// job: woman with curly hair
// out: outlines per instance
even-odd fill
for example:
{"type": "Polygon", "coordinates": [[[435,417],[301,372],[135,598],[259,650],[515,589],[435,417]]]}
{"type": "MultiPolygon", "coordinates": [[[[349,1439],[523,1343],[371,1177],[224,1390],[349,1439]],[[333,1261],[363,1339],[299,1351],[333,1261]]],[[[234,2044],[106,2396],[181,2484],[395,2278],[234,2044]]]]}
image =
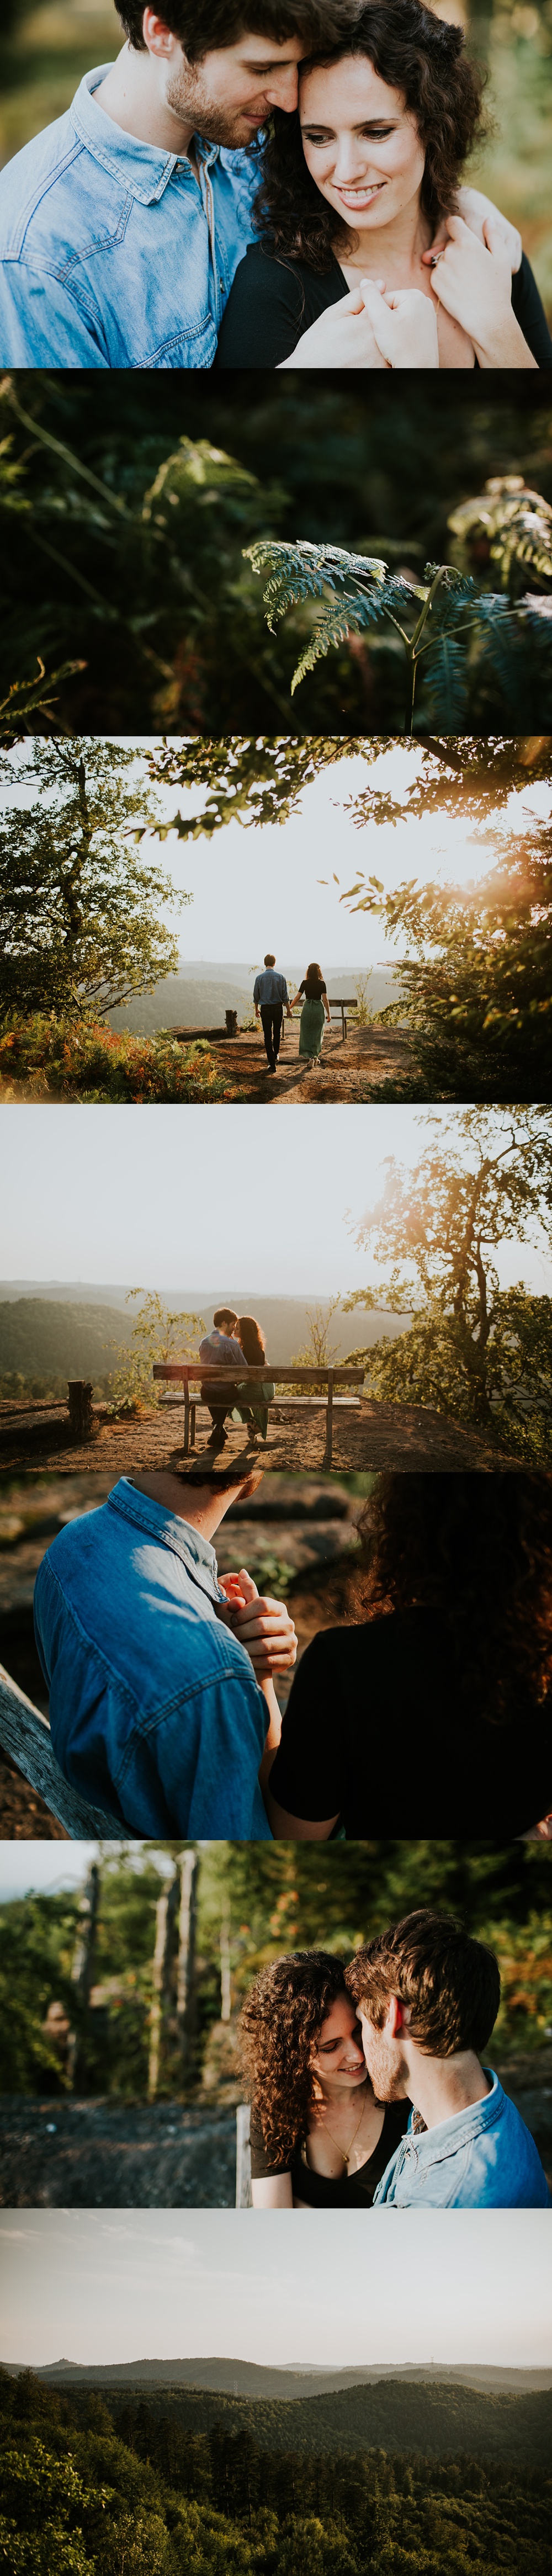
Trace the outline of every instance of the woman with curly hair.
{"type": "Polygon", "coordinates": [[[509,1470],[498,1474],[389,1474],[380,1479],[358,1523],[363,1543],[355,1605],[357,1624],[325,1629],[307,1646],[291,1691],[264,1797],[273,1835],[293,1839],[324,1839],[338,1831],[357,1839],[380,1833],[490,1836],[502,1842],[524,1836],[552,1839],[552,1476],[509,1470]]]}
{"type": "Polygon", "coordinates": [[[346,1993],[344,1960],[319,1950],[288,1955],[262,1969],[247,1997],[240,2018],[242,2062],[251,2098],[250,2130],[253,2207],[371,2207],[377,2185],[406,2128],[404,2104],[383,2105],[376,2101],[367,2072],[355,2004],[346,1993]]]}
{"type": "Polygon", "coordinates": [[[263,180],[256,211],[260,235],[237,268],[221,327],[216,367],[541,368],[552,363],[552,342],[534,278],[525,256],[515,277],[497,210],[486,208],[479,233],[473,226],[475,209],[457,193],[467,155],[486,130],[481,111],[485,72],[466,52],[463,31],[414,0],[368,0],[350,36],[302,61],[298,110],[273,112],[262,154],[263,180]]]}

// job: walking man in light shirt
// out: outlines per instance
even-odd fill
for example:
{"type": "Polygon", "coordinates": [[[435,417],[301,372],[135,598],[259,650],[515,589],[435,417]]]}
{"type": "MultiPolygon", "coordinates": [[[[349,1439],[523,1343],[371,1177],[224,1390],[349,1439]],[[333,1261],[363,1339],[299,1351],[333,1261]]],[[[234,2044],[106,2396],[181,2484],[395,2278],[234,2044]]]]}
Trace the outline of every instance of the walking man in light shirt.
{"type": "Polygon", "coordinates": [[[279,1056],[283,1020],[284,1006],[289,1019],[292,1015],[285,976],[275,971],[275,956],[269,952],[264,957],[264,971],[258,974],[255,981],[253,995],[256,1019],[261,1018],[269,1073],[275,1074],[279,1056]]]}

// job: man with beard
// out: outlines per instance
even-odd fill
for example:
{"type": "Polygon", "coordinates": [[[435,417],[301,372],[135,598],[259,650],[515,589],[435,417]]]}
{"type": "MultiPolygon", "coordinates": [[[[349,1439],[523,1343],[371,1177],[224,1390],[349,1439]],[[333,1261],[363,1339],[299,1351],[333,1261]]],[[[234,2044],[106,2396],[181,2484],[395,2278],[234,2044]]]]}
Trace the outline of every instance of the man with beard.
{"type": "Polygon", "coordinates": [[[405,2208],[434,2207],[549,2207],[550,2199],[545,2175],[533,2138],[494,2072],[480,2063],[500,2006],[500,1976],[495,1956],[454,1918],[421,1908],[359,1950],[346,1972],[347,1990],[356,2003],[367,2067],[377,2102],[411,2101],[412,2106],[404,2134],[376,2190],[374,2204],[405,2208]]]}
{"type": "MultiPolygon", "coordinates": [[[[212,368],[219,328],[236,269],[253,235],[252,209],[261,173],[253,144],[276,108],[290,113],[297,105],[297,64],[323,40],[331,47],[354,24],[359,0],[168,0],[163,15],[140,0],[117,0],[126,42],[116,61],[86,74],[68,111],[10,161],[0,177],[0,361],[4,366],[72,368],[212,368]]],[[[482,240],[483,219],[496,211],[477,191],[460,190],[458,208],[482,240]]],[[[520,236],[507,223],[502,230],[515,268],[521,261],[520,236]]]]}
{"type": "Polygon", "coordinates": [[[118,1481],[105,1503],[68,1524],[46,1551],[36,1580],[34,1608],[37,1645],[50,1693],[50,1723],[54,1753],[65,1779],[96,1806],[121,1819],[121,1830],[134,1836],[271,1839],[261,1792],[265,1766],[279,1737],[280,1717],[273,1681],[293,1665],[298,1645],[293,1622],[283,1602],[261,1597],[246,1569],[219,1579],[212,1540],[231,1502],[251,1496],[263,1479],[259,1471],[239,1477],[235,1468],[214,1476],[156,1472],[118,1481]]]}

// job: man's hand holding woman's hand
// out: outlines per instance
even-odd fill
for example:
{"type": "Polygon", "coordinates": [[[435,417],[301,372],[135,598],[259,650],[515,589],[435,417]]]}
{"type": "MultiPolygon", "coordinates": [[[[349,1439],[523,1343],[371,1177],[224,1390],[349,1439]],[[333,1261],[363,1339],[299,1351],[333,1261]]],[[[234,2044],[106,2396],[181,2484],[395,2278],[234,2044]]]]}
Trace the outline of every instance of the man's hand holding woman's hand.
{"type": "Polygon", "coordinates": [[[514,315],[511,302],[512,261],[501,220],[491,215],[484,218],[481,238],[458,216],[447,216],[447,246],[438,255],[431,270],[431,285],[434,296],[471,338],[481,369],[511,366],[535,367],[537,362],[533,358],[514,315]]]}
{"type": "Polygon", "coordinates": [[[298,1641],[293,1622],[285,1604],[269,1597],[260,1596],[254,1581],[243,1568],[238,1574],[231,1574],[220,1578],[220,1585],[225,1595],[226,1607],[219,1605],[218,1614],[249,1653],[259,1683],[293,1667],[296,1659],[298,1641]]]}

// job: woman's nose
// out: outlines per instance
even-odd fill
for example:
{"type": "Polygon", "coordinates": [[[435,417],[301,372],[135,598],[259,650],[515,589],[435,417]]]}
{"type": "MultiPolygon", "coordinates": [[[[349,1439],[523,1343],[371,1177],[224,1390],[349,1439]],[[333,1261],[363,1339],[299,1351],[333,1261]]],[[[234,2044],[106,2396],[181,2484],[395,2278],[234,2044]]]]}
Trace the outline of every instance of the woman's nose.
{"type": "Polygon", "coordinates": [[[339,139],[333,171],[334,183],[338,185],[351,185],[364,179],[366,175],[363,155],[358,140],[351,136],[344,136],[339,139]]]}

